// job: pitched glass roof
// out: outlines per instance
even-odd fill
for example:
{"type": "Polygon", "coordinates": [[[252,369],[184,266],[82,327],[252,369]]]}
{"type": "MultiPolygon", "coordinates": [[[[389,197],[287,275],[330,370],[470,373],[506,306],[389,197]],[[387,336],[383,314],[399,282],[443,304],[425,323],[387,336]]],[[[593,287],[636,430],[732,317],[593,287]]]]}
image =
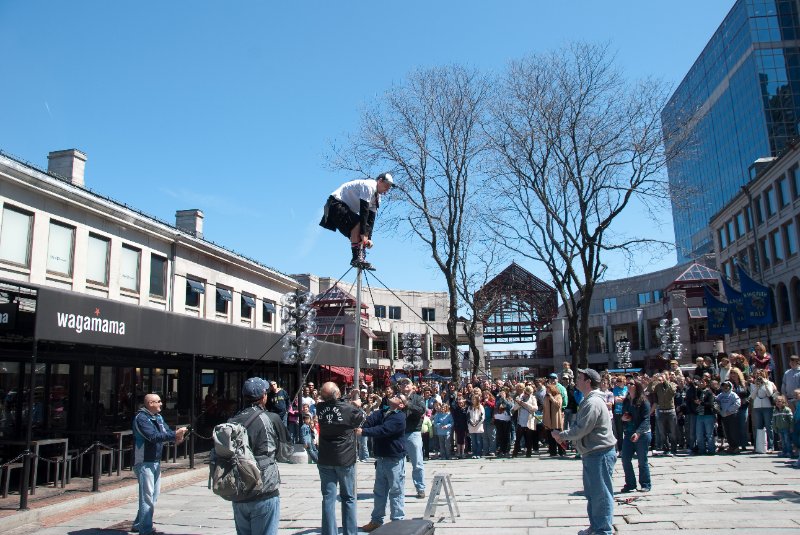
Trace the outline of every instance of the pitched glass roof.
{"type": "Polygon", "coordinates": [[[711,281],[717,280],[719,276],[719,272],[706,266],[696,263],[694,263],[685,270],[680,276],[675,279],[674,283],[677,283],[711,281]]]}

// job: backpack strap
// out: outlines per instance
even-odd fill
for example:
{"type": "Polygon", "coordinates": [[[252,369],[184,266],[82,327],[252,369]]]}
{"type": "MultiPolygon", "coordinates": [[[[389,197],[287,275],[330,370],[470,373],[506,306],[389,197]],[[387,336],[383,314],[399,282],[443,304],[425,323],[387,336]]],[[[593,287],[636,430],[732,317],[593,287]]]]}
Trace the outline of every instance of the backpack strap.
{"type": "Polygon", "coordinates": [[[252,423],[260,416],[265,413],[265,411],[261,409],[257,409],[246,421],[243,425],[243,427],[249,431],[249,428],[252,423]]]}

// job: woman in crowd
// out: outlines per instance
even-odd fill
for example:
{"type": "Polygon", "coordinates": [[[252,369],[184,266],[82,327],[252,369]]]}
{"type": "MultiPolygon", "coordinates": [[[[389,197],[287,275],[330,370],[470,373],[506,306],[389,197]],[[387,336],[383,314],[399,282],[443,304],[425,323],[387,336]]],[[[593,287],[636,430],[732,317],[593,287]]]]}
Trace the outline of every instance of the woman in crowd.
{"type": "Polygon", "coordinates": [[[495,404],[495,408],[493,412],[493,418],[496,430],[497,446],[497,453],[498,457],[504,457],[508,456],[510,452],[511,430],[511,411],[514,404],[507,399],[507,390],[501,389],[498,394],[495,404]]]}
{"type": "Polygon", "coordinates": [[[532,386],[526,386],[520,396],[515,399],[516,419],[515,419],[517,434],[514,446],[512,457],[516,457],[519,453],[520,449],[520,442],[524,437],[526,452],[526,457],[531,457],[533,448],[538,454],[539,444],[534,432],[536,428],[536,424],[535,413],[538,409],[532,386]]]}
{"type": "Polygon", "coordinates": [[[468,410],[465,398],[461,397],[458,397],[455,404],[451,411],[453,422],[453,432],[455,436],[457,458],[462,459],[464,458],[465,445],[468,423],[468,410]]]}
{"type": "Polygon", "coordinates": [[[697,394],[694,400],[696,411],[696,437],[698,450],[698,454],[703,455],[715,455],[714,435],[713,433],[716,416],[714,409],[714,394],[709,385],[709,379],[702,377],[695,377],[697,394]]]}
{"type": "Polygon", "coordinates": [[[483,438],[485,415],[484,408],[481,403],[481,398],[477,395],[473,395],[471,405],[468,410],[468,429],[470,437],[472,452],[472,458],[477,459],[481,457],[483,453],[483,438]]]}
{"type": "Polygon", "coordinates": [[[738,435],[740,448],[743,452],[749,444],[749,433],[747,425],[747,421],[749,409],[749,403],[750,395],[749,388],[746,386],[743,373],[736,367],[731,367],[728,378],[732,385],[732,392],[738,395],[740,399],[740,405],[737,417],[738,435]]]}
{"type": "Polygon", "coordinates": [[[484,420],[483,451],[484,455],[493,455],[496,450],[496,430],[494,425],[493,414],[496,403],[495,398],[487,387],[482,390],[482,404],[484,408],[485,416],[484,420]]]}
{"type": "Polygon", "coordinates": [[[450,436],[453,425],[453,419],[450,413],[450,408],[448,404],[444,403],[437,403],[435,407],[436,411],[433,421],[434,432],[438,445],[439,459],[449,460],[450,456],[450,445],[451,443],[450,436]]]}
{"type": "Polygon", "coordinates": [[[751,382],[749,386],[750,396],[753,401],[753,410],[752,417],[754,436],[755,437],[759,429],[766,428],[767,442],[767,453],[771,453],[774,445],[774,441],[772,425],[773,407],[773,402],[772,398],[776,391],[776,387],[769,379],[769,373],[767,369],[758,369],[751,378],[751,382]]]}
{"type": "Polygon", "coordinates": [[[754,345],[754,350],[751,354],[751,364],[756,370],[768,372],[767,379],[769,379],[769,374],[771,371],[771,365],[772,357],[770,353],[766,351],[766,348],[763,343],[759,341],[754,345]]]}
{"type": "Polygon", "coordinates": [[[563,447],[555,439],[549,431],[555,430],[562,431],[564,424],[564,419],[562,409],[561,411],[562,399],[561,395],[555,384],[548,384],[546,388],[547,390],[543,405],[543,425],[546,431],[546,435],[548,443],[548,452],[551,457],[560,456],[565,456],[566,453],[563,447]]]}
{"type": "Polygon", "coordinates": [[[637,454],[639,482],[642,492],[648,492],[651,488],[651,480],[647,455],[651,439],[650,416],[650,403],[644,393],[644,388],[641,382],[632,379],[627,382],[627,394],[623,408],[624,435],[621,456],[625,477],[625,484],[621,490],[622,493],[636,491],[637,483],[632,464],[632,459],[634,452],[637,454]]]}

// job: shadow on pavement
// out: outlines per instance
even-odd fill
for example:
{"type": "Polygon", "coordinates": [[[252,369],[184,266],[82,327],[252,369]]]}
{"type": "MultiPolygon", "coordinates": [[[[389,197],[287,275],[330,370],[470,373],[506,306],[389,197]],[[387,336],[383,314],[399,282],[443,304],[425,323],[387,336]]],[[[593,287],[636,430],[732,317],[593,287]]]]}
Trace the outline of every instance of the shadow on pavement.
{"type": "Polygon", "coordinates": [[[782,490],[780,491],[774,491],[771,496],[767,495],[744,497],[738,497],[737,500],[748,501],[773,501],[776,499],[784,499],[796,503],[800,503],[800,494],[796,491],[782,490]]]}

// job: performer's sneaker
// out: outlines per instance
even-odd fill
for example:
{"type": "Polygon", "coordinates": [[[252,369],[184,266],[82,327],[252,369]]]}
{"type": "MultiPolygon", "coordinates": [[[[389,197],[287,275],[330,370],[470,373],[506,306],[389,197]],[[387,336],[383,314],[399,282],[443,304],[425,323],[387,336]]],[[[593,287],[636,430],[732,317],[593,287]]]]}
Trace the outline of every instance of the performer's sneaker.
{"type": "Polygon", "coordinates": [[[355,260],[352,260],[350,265],[353,267],[359,268],[360,269],[374,271],[375,267],[370,263],[364,260],[359,261],[354,259],[355,260]]]}

